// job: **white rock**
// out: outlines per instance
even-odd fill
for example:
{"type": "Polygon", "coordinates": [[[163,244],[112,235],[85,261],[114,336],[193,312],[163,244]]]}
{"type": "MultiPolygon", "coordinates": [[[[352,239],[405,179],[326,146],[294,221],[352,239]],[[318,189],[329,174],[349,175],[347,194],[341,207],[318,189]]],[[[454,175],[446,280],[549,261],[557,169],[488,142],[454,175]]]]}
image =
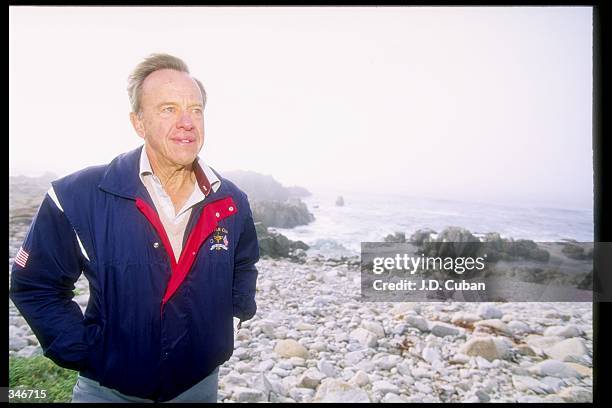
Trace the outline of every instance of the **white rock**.
{"type": "Polygon", "coordinates": [[[470,361],[470,357],[465,354],[461,353],[457,353],[452,357],[450,358],[449,362],[453,364],[465,364],[469,362],[470,361]]]}
{"type": "Polygon", "coordinates": [[[16,351],[23,349],[28,346],[28,341],[25,339],[21,337],[11,337],[13,338],[9,338],[9,350],[16,351]]]}
{"type": "Polygon", "coordinates": [[[540,379],[541,382],[545,383],[547,385],[551,388],[552,392],[558,392],[564,386],[565,382],[564,380],[556,377],[547,376],[540,379]]]}
{"type": "Polygon", "coordinates": [[[315,329],[315,327],[314,325],[302,322],[299,323],[295,325],[295,329],[299,331],[311,331],[315,329]]]}
{"type": "Polygon", "coordinates": [[[451,321],[451,323],[458,325],[469,325],[481,319],[478,315],[471,313],[464,312],[460,311],[461,312],[457,312],[452,316],[451,321]]]}
{"type": "Polygon", "coordinates": [[[390,312],[395,318],[401,317],[405,315],[410,312],[421,313],[421,307],[419,303],[413,302],[405,302],[403,303],[398,303],[394,305],[390,312]]]}
{"type": "Polygon", "coordinates": [[[234,368],[237,372],[241,373],[254,371],[252,369],[252,363],[248,363],[243,361],[238,361],[238,362],[234,364],[234,368]]]}
{"type": "Polygon", "coordinates": [[[578,386],[570,386],[560,391],[558,395],[566,402],[589,403],[593,403],[593,398],[592,391],[586,388],[578,386]]]}
{"type": "Polygon", "coordinates": [[[479,321],[474,324],[475,327],[480,327],[482,326],[487,327],[508,335],[512,334],[512,332],[508,326],[504,322],[499,319],[488,319],[479,321]]]}
{"type": "Polygon", "coordinates": [[[395,393],[386,393],[380,402],[385,403],[400,403],[407,402],[407,400],[399,395],[395,393]]]}
{"type": "Polygon", "coordinates": [[[569,338],[555,344],[551,347],[544,350],[545,354],[549,356],[550,358],[561,361],[574,362],[583,362],[588,352],[582,339],[577,337],[573,338],[569,338]]]}
{"type": "Polygon", "coordinates": [[[484,319],[498,319],[502,317],[503,315],[502,311],[497,308],[491,304],[486,303],[482,303],[478,308],[477,313],[484,319]]]}
{"type": "Polygon", "coordinates": [[[547,328],[544,332],[544,336],[556,336],[566,338],[578,337],[583,333],[576,326],[572,325],[567,326],[552,326],[547,328]]]}
{"type": "Polygon", "coordinates": [[[279,340],[276,344],[274,351],[279,355],[286,358],[295,357],[308,358],[309,354],[306,348],[293,339],[285,339],[283,340],[279,340]]]}
{"type": "Polygon", "coordinates": [[[273,368],[275,363],[274,360],[268,359],[270,360],[265,360],[261,362],[256,366],[253,369],[253,371],[258,372],[266,372],[272,369],[273,368]]]}
{"type": "Polygon", "coordinates": [[[432,378],[433,376],[432,372],[431,371],[421,367],[416,367],[411,370],[411,375],[415,378],[432,378]]]}
{"type": "Polygon", "coordinates": [[[486,336],[475,336],[470,339],[460,348],[459,352],[471,356],[480,356],[485,358],[490,361],[504,357],[505,353],[504,350],[500,350],[492,337],[486,336]]]}
{"type": "Polygon", "coordinates": [[[305,367],[306,363],[304,358],[295,356],[293,357],[291,357],[288,361],[292,364],[297,367],[305,367]]]}
{"type": "Polygon", "coordinates": [[[25,357],[28,358],[40,355],[43,355],[43,352],[40,346],[28,345],[22,349],[17,352],[17,356],[21,357],[25,357]]]}
{"type": "Polygon", "coordinates": [[[368,375],[363,371],[359,370],[354,375],[349,381],[350,384],[354,384],[358,387],[362,387],[370,383],[370,380],[368,375]]]}
{"type": "Polygon", "coordinates": [[[530,390],[536,393],[541,394],[545,394],[553,392],[552,388],[546,384],[531,377],[525,376],[512,376],[512,382],[515,388],[520,391],[525,391],[530,390]]]}
{"type": "Polygon", "coordinates": [[[575,370],[569,366],[560,361],[556,360],[549,360],[551,359],[540,362],[534,365],[528,369],[529,372],[543,377],[546,376],[550,376],[562,378],[577,378],[581,375],[575,370]]]}
{"type": "Polygon", "coordinates": [[[513,320],[512,320],[507,323],[508,328],[513,332],[511,333],[518,334],[531,333],[532,329],[525,323],[521,321],[513,320]]]}
{"type": "Polygon", "coordinates": [[[397,366],[401,362],[402,358],[396,355],[384,355],[374,360],[374,363],[379,370],[389,370],[397,366]]]}
{"type": "Polygon", "coordinates": [[[344,358],[347,364],[351,365],[355,365],[357,364],[364,359],[365,355],[365,351],[361,350],[359,350],[355,351],[347,352],[344,356],[344,358]]]}
{"type": "Polygon", "coordinates": [[[283,359],[276,364],[277,367],[286,370],[291,370],[294,368],[294,364],[289,360],[283,359]]]}
{"type": "Polygon", "coordinates": [[[437,321],[431,323],[430,328],[431,333],[439,337],[451,336],[455,336],[459,334],[460,330],[456,327],[450,324],[437,321]]]}
{"type": "Polygon", "coordinates": [[[248,387],[248,383],[246,379],[241,375],[235,372],[230,372],[230,373],[222,377],[221,376],[220,382],[226,386],[226,387],[231,386],[237,386],[248,387]]]}
{"type": "MultiPolygon", "coordinates": [[[[314,351],[319,352],[324,351],[328,349],[328,345],[326,343],[316,341],[318,342],[313,342],[309,347],[309,349],[314,351]]],[[[331,344],[329,345],[333,347],[333,344],[331,344]]]]}
{"type": "Polygon", "coordinates": [[[305,388],[297,387],[299,388],[294,388],[290,390],[290,397],[294,399],[297,402],[309,402],[312,398],[315,392],[313,389],[305,388]]]}
{"type": "Polygon", "coordinates": [[[406,316],[405,321],[409,326],[414,327],[418,329],[423,332],[429,331],[429,326],[427,320],[420,316],[413,315],[410,315],[406,316]]]}
{"type": "Polygon", "coordinates": [[[415,383],[414,386],[418,391],[427,395],[432,393],[433,391],[430,385],[420,381],[419,381],[415,383]]]}
{"type": "Polygon", "coordinates": [[[373,321],[363,321],[361,324],[362,327],[367,330],[375,334],[379,339],[385,337],[385,332],[383,326],[379,322],[373,321]]]}
{"type": "Polygon", "coordinates": [[[486,359],[480,356],[476,356],[475,359],[476,362],[479,369],[488,369],[494,367],[492,363],[491,363],[486,359]]]}
{"type": "Polygon", "coordinates": [[[543,356],[545,350],[551,347],[555,344],[563,340],[563,338],[558,336],[544,336],[532,334],[527,336],[526,336],[524,340],[526,344],[530,346],[533,351],[538,355],[543,356]]]}
{"type": "Polygon", "coordinates": [[[427,362],[432,363],[435,361],[439,361],[441,358],[440,352],[437,348],[433,347],[425,347],[422,352],[422,356],[427,362]]]}
{"type": "Polygon", "coordinates": [[[384,395],[384,394],[389,393],[389,392],[398,394],[400,392],[398,387],[390,382],[385,380],[380,380],[382,381],[375,381],[372,386],[372,390],[373,392],[377,392],[384,395]]]}
{"type": "Polygon", "coordinates": [[[263,391],[251,388],[243,387],[233,387],[233,398],[238,402],[265,402],[266,398],[263,391]]]}
{"type": "Polygon", "coordinates": [[[303,373],[298,379],[297,386],[305,388],[315,389],[326,376],[320,372],[316,369],[310,368],[303,373]]]}
{"type": "Polygon", "coordinates": [[[323,380],[321,384],[318,388],[313,400],[313,402],[344,402],[342,403],[351,402],[370,402],[370,399],[367,393],[363,390],[342,380],[328,378],[323,380]]]}
{"type": "Polygon", "coordinates": [[[336,377],[338,374],[338,372],[334,365],[328,361],[324,360],[319,360],[317,363],[317,367],[319,371],[328,377],[336,377]]]}
{"type": "Polygon", "coordinates": [[[349,334],[349,338],[358,342],[363,345],[367,347],[376,347],[378,343],[377,336],[373,333],[361,327],[354,330],[349,334]]]}
{"type": "Polygon", "coordinates": [[[341,333],[337,333],[334,335],[335,343],[348,342],[349,340],[349,335],[343,332],[339,332],[341,333]]]}

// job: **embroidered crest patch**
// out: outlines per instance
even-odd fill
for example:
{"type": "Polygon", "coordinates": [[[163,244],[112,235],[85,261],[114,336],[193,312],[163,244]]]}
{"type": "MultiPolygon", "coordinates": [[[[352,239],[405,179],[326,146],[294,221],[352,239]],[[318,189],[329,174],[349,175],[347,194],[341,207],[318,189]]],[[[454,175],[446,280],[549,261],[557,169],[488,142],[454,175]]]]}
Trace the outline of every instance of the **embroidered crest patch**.
{"type": "Polygon", "coordinates": [[[227,237],[228,231],[223,227],[217,227],[214,231],[212,238],[210,240],[211,245],[210,249],[211,251],[216,250],[228,250],[229,241],[227,237]]]}

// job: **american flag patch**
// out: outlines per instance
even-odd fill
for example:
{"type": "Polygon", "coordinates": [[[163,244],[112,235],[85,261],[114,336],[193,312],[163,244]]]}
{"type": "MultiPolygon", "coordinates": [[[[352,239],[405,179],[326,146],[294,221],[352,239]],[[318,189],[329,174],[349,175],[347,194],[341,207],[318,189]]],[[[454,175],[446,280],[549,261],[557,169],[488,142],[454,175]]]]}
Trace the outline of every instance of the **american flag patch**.
{"type": "Polygon", "coordinates": [[[23,248],[24,247],[20,247],[15,259],[15,263],[24,268],[26,265],[29,255],[23,248]]]}

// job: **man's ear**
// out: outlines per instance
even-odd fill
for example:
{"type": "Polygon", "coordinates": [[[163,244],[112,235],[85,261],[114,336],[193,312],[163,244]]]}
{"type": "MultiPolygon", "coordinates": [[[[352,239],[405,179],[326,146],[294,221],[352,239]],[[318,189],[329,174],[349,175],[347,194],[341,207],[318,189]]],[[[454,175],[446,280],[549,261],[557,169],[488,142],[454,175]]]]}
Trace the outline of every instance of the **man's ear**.
{"type": "Polygon", "coordinates": [[[130,120],[136,132],[140,137],[144,139],[145,137],[145,132],[144,125],[142,120],[137,113],[133,112],[130,112],[130,120]]]}

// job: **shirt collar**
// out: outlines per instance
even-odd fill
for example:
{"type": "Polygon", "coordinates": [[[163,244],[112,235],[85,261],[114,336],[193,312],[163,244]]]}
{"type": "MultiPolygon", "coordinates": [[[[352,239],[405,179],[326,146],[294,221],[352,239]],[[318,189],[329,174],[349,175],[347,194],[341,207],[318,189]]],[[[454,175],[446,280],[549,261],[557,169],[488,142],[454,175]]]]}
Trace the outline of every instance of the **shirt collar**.
{"type": "MultiPolygon", "coordinates": [[[[209,166],[206,165],[202,159],[198,156],[194,164],[195,164],[194,169],[198,186],[205,196],[209,195],[211,188],[214,193],[220,188],[221,181],[212,170],[209,166]]],[[[139,172],[139,176],[142,183],[144,184],[144,176],[154,174],[145,148],[143,146],[140,157],[139,172]]]]}

